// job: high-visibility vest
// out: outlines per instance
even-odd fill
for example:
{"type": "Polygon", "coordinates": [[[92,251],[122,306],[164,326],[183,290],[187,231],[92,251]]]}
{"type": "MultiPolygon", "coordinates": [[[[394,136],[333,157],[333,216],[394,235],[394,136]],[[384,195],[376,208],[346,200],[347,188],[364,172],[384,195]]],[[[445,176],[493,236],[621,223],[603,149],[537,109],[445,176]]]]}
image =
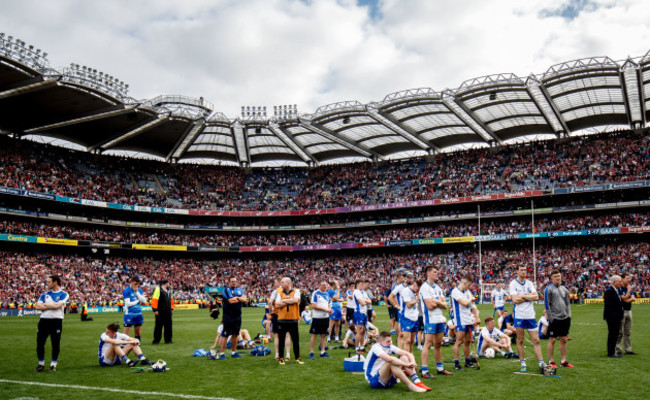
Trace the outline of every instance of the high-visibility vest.
{"type": "MultiPolygon", "coordinates": [[[[277,308],[276,311],[278,316],[278,320],[299,320],[300,316],[299,311],[299,303],[295,303],[281,308],[277,308]]],[[[285,293],[283,289],[279,287],[277,294],[282,300],[294,298],[297,289],[293,288],[289,293],[285,293]]]]}

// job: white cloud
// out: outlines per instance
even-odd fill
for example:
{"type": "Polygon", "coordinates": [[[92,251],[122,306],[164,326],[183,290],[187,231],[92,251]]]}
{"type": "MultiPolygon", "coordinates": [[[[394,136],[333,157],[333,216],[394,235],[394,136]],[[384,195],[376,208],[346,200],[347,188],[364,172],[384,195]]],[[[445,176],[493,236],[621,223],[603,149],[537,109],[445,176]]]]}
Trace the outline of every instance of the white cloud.
{"type": "Polygon", "coordinates": [[[470,0],[455,2],[419,0],[383,0],[379,2],[379,19],[370,18],[367,7],[359,7],[354,0],[300,1],[296,0],[146,1],[111,1],[91,2],[78,0],[50,1],[23,0],[4,3],[0,21],[2,30],[49,52],[53,67],[65,66],[72,62],[97,68],[129,83],[134,98],[151,98],[161,94],[179,94],[206,98],[229,117],[237,117],[241,105],[297,104],[301,112],[312,112],[321,105],[344,100],[378,101],[390,92],[417,87],[432,87],[437,90],[457,87],[465,80],[492,73],[511,72],[521,76],[543,72],[552,64],[590,56],[608,55],[615,59],[643,55],[650,41],[645,19],[650,13],[650,3],[642,0],[602,0],[576,3],[586,5],[571,19],[543,11],[567,8],[568,0],[521,1],[511,0],[470,0]]]}

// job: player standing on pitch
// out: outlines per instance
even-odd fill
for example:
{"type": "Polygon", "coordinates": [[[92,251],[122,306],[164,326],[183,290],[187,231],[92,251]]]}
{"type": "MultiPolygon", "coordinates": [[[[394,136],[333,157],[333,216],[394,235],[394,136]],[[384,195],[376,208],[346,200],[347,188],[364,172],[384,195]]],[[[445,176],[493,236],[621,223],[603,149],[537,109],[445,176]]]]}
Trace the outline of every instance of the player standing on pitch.
{"type": "Polygon", "coordinates": [[[139,288],[140,280],[137,276],[133,276],[129,281],[129,286],[126,287],[123,292],[124,304],[124,335],[130,335],[131,327],[134,327],[134,337],[140,341],[141,341],[141,333],[143,321],[142,304],[146,304],[147,300],[144,295],[143,289],[139,288]]]}
{"type": "Polygon", "coordinates": [[[526,279],[527,273],[527,267],[521,264],[517,269],[517,277],[510,284],[509,289],[510,295],[515,306],[513,311],[514,317],[514,325],[517,335],[517,348],[521,364],[520,372],[525,373],[527,370],[525,359],[523,342],[525,337],[525,331],[528,331],[539,366],[540,373],[545,374],[545,366],[542,355],[537,329],[537,322],[535,318],[534,302],[538,300],[539,296],[536,289],[531,281],[526,279]]]}

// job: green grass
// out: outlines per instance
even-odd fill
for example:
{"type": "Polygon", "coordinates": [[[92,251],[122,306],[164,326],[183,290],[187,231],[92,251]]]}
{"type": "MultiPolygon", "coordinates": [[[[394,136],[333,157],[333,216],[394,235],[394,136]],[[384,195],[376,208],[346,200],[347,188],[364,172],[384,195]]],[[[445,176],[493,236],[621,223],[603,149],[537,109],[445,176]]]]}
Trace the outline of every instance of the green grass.
{"type": "MultiPolygon", "coordinates": [[[[634,306],[633,347],[640,355],[614,359],[605,358],[606,325],[602,319],[602,306],[593,305],[574,306],[569,346],[569,360],[578,368],[558,370],[563,379],[514,375],[519,368],[518,363],[500,358],[481,361],[481,371],[469,370],[426,382],[434,391],[427,394],[409,393],[403,384],[386,391],[370,389],[362,376],[343,371],[342,359],[348,355],[348,350],[331,350],[331,360],[307,360],[309,336],[307,326],[301,323],[301,351],[305,365],[301,366],[291,363],[281,368],[271,356],[261,358],[247,355],[241,360],[216,361],[191,357],[195,348],[209,348],[214,339],[217,323],[209,318],[207,310],[179,311],[174,316],[174,345],[150,346],[154,316],[146,313],[143,331],[143,350],[151,360],[163,358],[171,369],[163,374],[150,373],[135,374],[125,366],[102,368],[97,365],[98,338],[108,323],[122,318],[121,314],[94,314],[95,321],[82,323],[77,316],[66,316],[58,372],[32,373],[36,363],[35,349],[37,317],[5,318],[0,319],[0,379],[145,391],[241,399],[270,399],[282,397],[306,399],[353,399],[371,396],[378,399],[399,396],[414,397],[463,398],[475,396],[485,399],[563,398],[588,397],[592,399],[608,398],[647,399],[650,386],[649,374],[650,336],[646,333],[650,327],[650,307],[641,305],[634,306]]],[[[59,399],[174,398],[157,396],[82,390],[73,388],[33,386],[23,384],[0,382],[0,399],[27,397],[45,399],[59,399]]],[[[254,335],[261,331],[260,321],[263,310],[244,309],[243,326],[254,335]]],[[[389,326],[386,308],[378,307],[377,324],[381,331],[389,326]]],[[[443,349],[443,358],[448,369],[453,367],[451,346],[443,349]]],[[[528,345],[525,356],[533,357],[532,347],[528,345]]],[[[529,370],[534,370],[535,360],[528,360],[529,370]]],[[[482,314],[492,313],[487,307],[481,306],[482,314]]],[[[46,363],[49,363],[49,341],[46,350],[46,363]]],[[[415,357],[420,362],[419,351],[415,357]]]]}

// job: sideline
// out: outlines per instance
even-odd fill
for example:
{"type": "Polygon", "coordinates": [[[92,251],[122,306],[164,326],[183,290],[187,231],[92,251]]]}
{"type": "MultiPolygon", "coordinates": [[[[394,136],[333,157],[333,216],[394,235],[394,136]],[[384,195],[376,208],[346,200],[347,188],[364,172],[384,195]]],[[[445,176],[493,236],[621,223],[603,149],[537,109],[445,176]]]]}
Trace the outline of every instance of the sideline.
{"type": "Polygon", "coordinates": [[[23,385],[27,385],[52,387],[98,391],[116,392],[141,395],[156,396],[165,396],[178,398],[191,399],[214,400],[236,400],[231,398],[217,397],[212,397],[162,392],[149,392],[133,390],[127,390],[114,388],[96,387],[77,385],[57,384],[37,382],[27,381],[18,381],[14,380],[0,379],[0,383],[9,383],[23,385]]]}

